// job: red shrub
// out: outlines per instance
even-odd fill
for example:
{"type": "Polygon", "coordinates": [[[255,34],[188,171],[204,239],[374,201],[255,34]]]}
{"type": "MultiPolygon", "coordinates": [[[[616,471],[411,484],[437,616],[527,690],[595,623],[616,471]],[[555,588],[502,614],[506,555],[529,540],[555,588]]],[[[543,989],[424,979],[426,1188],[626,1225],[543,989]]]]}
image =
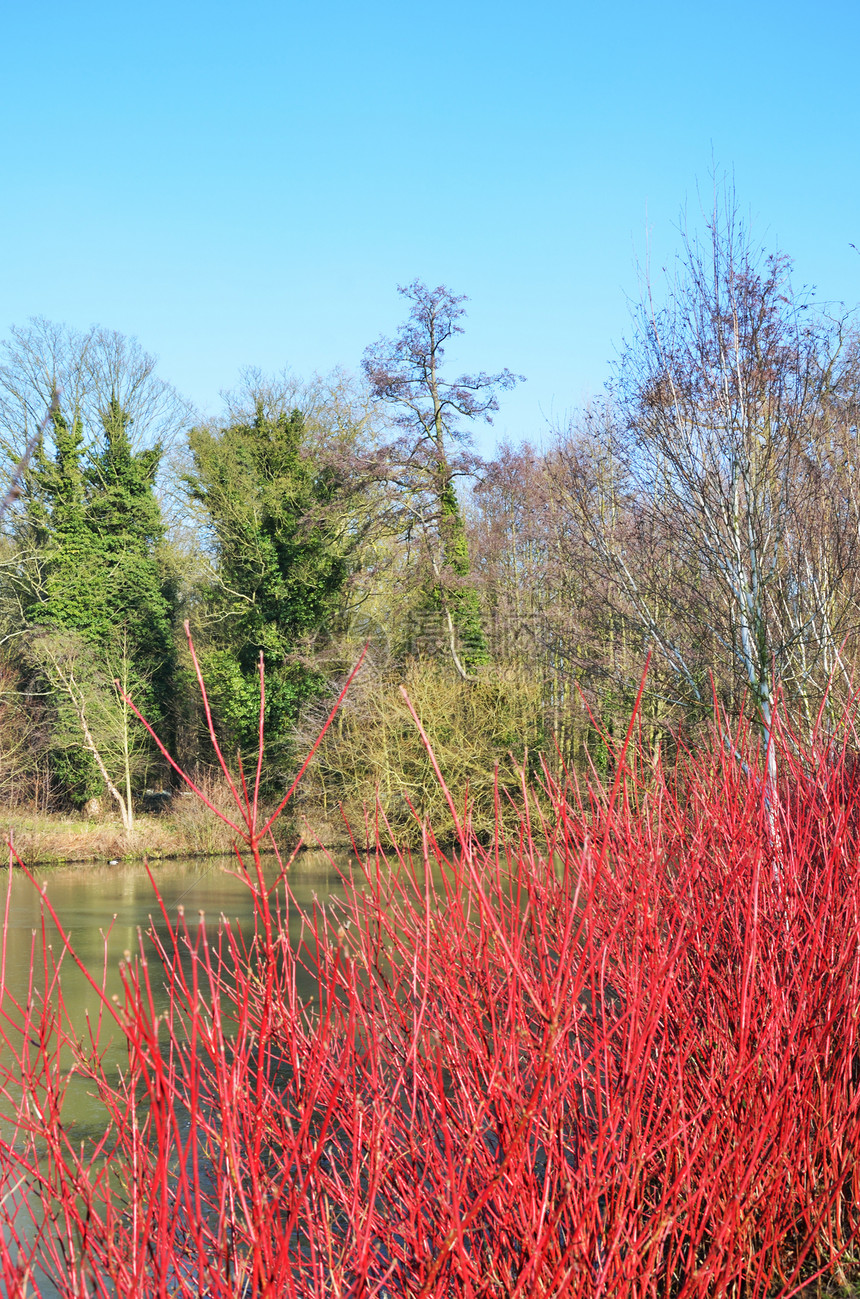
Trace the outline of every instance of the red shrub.
{"type": "Polygon", "coordinates": [[[637,779],[638,759],[626,754],[612,792],[548,784],[552,816],[524,812],[516,841],[476,842],[464,817],[457,847],[443,851],[427,829],[421,859],[377,852],[357,867],[339,911],[315,912],[297,953],[288,944],[289,872],[267,889],[259,856],[263,835],[253,790],[239,784],[236,830],[248,846],[241,860],[257,909],[254,934],[189,927],[182,915],[123,966],[124,1001],[103,1000],[103,1014],[81,1043],[63,1013],[61,974],[46,945],[34,945],[32,990],[25,1006],[2,1000],[5,1114],[0,1154],[0,1271],[6,1293],[37,1293],[46,1273],[63,1295],[277,1296],[790,1295],[815,1274],[837,1271],[858,1232],[860,1120],[860,888],[857,827],[846,801],[846,758],[784,746],[781,779],[792,797],[765,799],[750,752],[745,769],[716,742],[667,773],[637,779]],[[87,1074],[106,1109],[105,1139],[83,1149],[61,1122],[70,1069],[87,1074]],[[127,1043],[128,1067],[117,1078],[101,1060],[109,1022],[127,1043]],[[303,965],[318,981],[315,1004],[300,1003],[295,976],[303,965]],[[166,979],[170,1008],[158,1016],[151,989],[166,979]]]}

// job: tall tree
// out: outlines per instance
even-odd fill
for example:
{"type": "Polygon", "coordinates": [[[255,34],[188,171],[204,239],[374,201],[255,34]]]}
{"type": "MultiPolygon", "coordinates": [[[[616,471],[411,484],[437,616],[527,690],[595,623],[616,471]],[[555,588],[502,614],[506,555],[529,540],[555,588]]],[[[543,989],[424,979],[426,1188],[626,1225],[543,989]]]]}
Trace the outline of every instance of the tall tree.
{"type": "MultiPolygon", "coordinates": [[[[110,682],[121,675],[156,724],[169,731],[172,705],[174,590],[161,556],[164,527],[154,485],[165,446],[175,438],[190,407],[155,374],[155,361],[135,341],[97,327],[83,334],[39,319],[14,331],[0,349],[0,444],[11,459],[38,425],[54,392],[61,394],[34,454],[19,503],[6,519],[8,553],[0,578],[0,615],[13,659],[35,665],[54,691],[53,764],[57,785],[72,802],[81,803],[105,787],[91,747],[114,729],[119,705],[110,682]],[[70,654],[74,657],[75,700],[61,681],[70,654]],[[91,744],[87,739],[78,702],[85,698],[91,744]]],[[[124,773],[108,772],[110,782],[128,778],[128,761],[124,773]]]]}
{"type": "Polygon", "coordinates": [[[172,660],[171,598],[158,563],[158,549],[165,532],[153,488],[162,449],[157,446],[134,452],[129,439],[130,418],[113,399],[102,414],[100,442],[84,453],[84,438],[80,420],[69,422],[59,410],[54,418],[54,457],[40,451],[32,474],[28,516],[41,567],[40,580],[27,611],[29,621],[76,631],[94,647],[110,647],[119,634],[157,706],[165,707],[172,660]]]}
{"type": "Polygon", "coordinates": [[[107,571],[101,582],[101,617],[93,608],[88,637],[96,633],[104,643],[121,641],[125,654],[146,684],[146,692],[161,717],[169,708],[174,662],[173,646],[174,594],[171,579],[160,563],[159,548],[164,538],[165,528],[154,490],[156,476],[163,451],[159,444],[134,451],[130,438],[132,419],[113,396],[102,413],[103,436],[100,448],[92,458],[86,473],[88,525],[97,541],[100,560],[107,571]]]}
{"type": "Polygon", "coordinates": [[[478,594],[471,573],[465,524],[456,489],[457,479],[474,472],[479,461],[468,453],[470,422],[480,418],[490,422],[498,407],[498,393],[514,386],[521,378],[506,370],[491,375],[482,372],[450,379],[444,375],[445,344],[462,331],[465,297],[452,295],[443,285],[431,290],[418,280],[397,290],[411,303],[409,315],[393,339],[382,337],[364,352],[363,368],[375,397],[388,405],[400,436],[386,449],[387,473],[401,492],[401,505],[410,531],[419,531],[434,579],[429,601],[443,614],[448,627],[452,659],[461,675],[468,678],[476,667],[489,662],[478,594]]]}
{"type": "Polygon", "coordinates": [[[91,715],[110,717],[118,705],[109,683],[120,675],[153,722],[163,730],[169,717],[174,666],[173,631],[173,592],[160,564],[158,551],[164,532],[153,483],[162,450],[160,446],[133,452],[129,437],[130,419],[115,399],[110,399],[101,416],[100,440],[86,451],[81,419],[68,420],[59,409],[53,417],[53,457],[39,447],[30,476],[27,510],[20,530],[28,536],[38,581],[30,584],[30,599],[23,605],[28,624],[37,630],[29,651],[55,689],[61,742],[55,746],[55,769],[61,785],[74,802],[82,803],[98,792],[103,779],[112,786],[98,750],[97,725],[88,723],[80,701],[89,693],[91,715]],[[70,636],[88,652],[76,651],[76,685],[71,687],[65,667],[70,636]],[[54,633],[61,633],[62,654],[57,651],[54,633]],[[79,743],[69,742],[77,729],[79,743]],[[94,702],[107,691],[107,700],[94,702]]]}
{"type": "Polygon", "coordinates": [[[348,574],[350,541],[341,528],[342,509],[350,487],[334,463],[320,460],[309,447],[304,417],[299,410],[272,410],[258,399],[254,411],[221,427],[192,429],[190,440],[194,468],[187,481],[193,498],[203,507],[210,538],[213,564],[202,613],[209,645],[204,654],[207,677],[219,718],[240,748],[256,748],[259,693],[257,671],[260,652],[266,667],[266,722],[270,780],[279,779],[292,751],[293,729],[301,707],[321,691],[324,681],[313,657],[334,625],[348,574]]]}
{"type": "Polygon", "coordinates": [[[854,598],[858,559],[857,471],[852,446],[857,426],[858,369],[856,339],[846,323],[827,318],[793,290],[787,258],[760,254],[742,228],[731,195],[710,219],[705,240],[685,239],[679,271],[665,307],[657,307],[649,296],[641,307],[638,332],[622,359],[612,407],[586,417],[585,426],[563,442],[557,460],[556,491],[573,512],[598,566],[611,581],[625,618],[662,651],[686,697],[707,702],[709,655],[750,701],[766,744],[772,732],[775,682],[814,714],[814,698],[840,663],[840,643],[856,620],[854,598]],[[619,508],[609,528],[595,502],[602,485],[595,453],[613,456],[613,491],[619,508]]]}

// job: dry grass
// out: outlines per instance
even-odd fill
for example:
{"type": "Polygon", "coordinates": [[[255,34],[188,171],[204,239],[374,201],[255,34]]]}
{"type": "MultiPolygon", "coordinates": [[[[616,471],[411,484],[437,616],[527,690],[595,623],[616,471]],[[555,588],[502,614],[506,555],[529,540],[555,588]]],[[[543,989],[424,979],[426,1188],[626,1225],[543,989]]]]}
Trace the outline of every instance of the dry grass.
{"type": "MultiPolygon", "coordinates": [[[[161,814],[137,814],[133,835],[127,836],[119,819],[111,810],[95,818],[82,814],[36,813],[15,807],[0,808],[0,834],[7,845],[11,834],[15,850],[27,866],[124,860],[211,856],[231,853],[235,836],[194,794],[178,792],[161,814]]],[[[346,830],[338,816],[328,817],[312,804],[305,805],[299,825],[289,819],[275,831],[278,848],[292,848],[299,833],[310,846],[320,843],[329,847],[346,842],[346,830]]],[[[226,782],[206,773],[196,773],[195,782],[214,806],[235,820],[236,809],[226,782]]]]}
{"type": "Polygon", "coordinates": [[[112,859],[146,855],[158,857],[174,853],[166,818],[141,816],[132,837],[127,836],[119,819],[97,820],[53,814],[30,815],[6,808],[0,822],[4,841],[8,843],[10,835],[16,852],[26,864],[31,866],[62,862],[104,861],[112,859]]]}
{"type": "Polygon", "coordinates": [[[197,801],[178,795],[163,814],[156,815],[140,814],[136,819],[133,834],[127,835],[118,817],[106,816],[96,819],[55,814],[28,814],[15,809],[5,809],[0,816],[0,830],[6,844],[11,834],[16,852],[28,866],[82,862],[196,856],[230,852],[233,840],[226,828],[209,814],[201,815],[197,801]]]}

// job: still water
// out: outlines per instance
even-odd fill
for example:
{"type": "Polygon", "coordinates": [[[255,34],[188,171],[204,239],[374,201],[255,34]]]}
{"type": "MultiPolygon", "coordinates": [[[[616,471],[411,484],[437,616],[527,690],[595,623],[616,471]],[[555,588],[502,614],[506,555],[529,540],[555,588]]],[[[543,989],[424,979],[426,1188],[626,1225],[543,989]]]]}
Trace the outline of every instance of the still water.
{"type": "MultiPolygon", "coordinates": [[[[147,931],[166,932],[165,922],[143,863],[112,866],[77,866],[41,870],[37,876],[76,953],[100,984],[105,971],[108,995],[123,992],[118,968],[125,952],[152,951],[147,931]]],[[[171,924],[175,924],[181,906],[192,934],[202,911],[208,931],[214,932],[222,916],[250,936],[253,931],[253,904],[247,884],[237,876],[235,857],[153,863],[152,872],[171,924]]],[[[6,941],[6,989],[20,1002],[26,1001],[32,954],[42,950],[42,911],[39,891],[21,872],[13,873],[6,941]]],[[[344,893],[333,857],[323,851],[305,850],[292,863],[288,877],[295,905],[290,906],[289,930],[294,948],[300,942],[303,926],[316,905],[326,905],[344,893]]],[[[63,1122],[81,1138],[101,1136],[106,1115],[88,1080],[73,1076],[63,1102],[63,1122]]],[[[80,1034],[85,1036],[87,1013],[94,1021],[100,1004],[97,995],[66,955],[62,972],[62,988],[68,1016],[80,1034]]],[[[158,961],[149,964],[157,1010],[167,1001],[157,977],[158,961]]],[[[125,1045],[118,1040],[105,1056],[105,1064],[123,1065],[125,1045]]],[[[37,1292],[50,1299],[58,1293],[48,1278],[37,1269],[37,1292]]],[[[64,944],[47,916],[45,938],[58,955],[64,944]]],[[[303,989],[299,973],[299,997],[312,997],[316,987],[308,975],[303,989]]],[[[266,868],[270,882],[275,882],[279,870],[273,858],[266,868]]],[[[348,854],[336,854],[340,866],[348,869],[348,854]]],[[[5,903],[6,880],[1,881],[0,907],[5,903]]],[[[0,1279],[0,1299],[7,1297],[0,1279]]]]}
{"type": "MultiPolygon", "coordinates": [[[[112,866],[81,865],[41,870],[36,876],[78,956],[100,984],[105,970],[107,994],[122,994],[119,966],[125,951],[136,952],[152,950],[147,930],[166,934],[165,922],[143,863],[112,866]]],[[[170,921],[175,924],[181,906],[192,934],[202,911],[208,931],[214,933],[222,916],[249,935],[253,932],[253,904],[248,886],[236,873],[236,858],[224,857],[154,863],[151,869],[170,921]]],[[[8,991],[20,1002],[26,1002],[32,952],[41,950],[42,937],[41,902],[38,889],[21,872],[13,873],[7,937],[5,978],[8,991]]],[[[326,905],[344,892],[333,858],[320,850],[304,850],[294,861],[288,874],[295,905],[290,908],[289,929],[294,948],[299,943],[303,925],[316,905],[326,905]]],[[[104,1112],[89,1081],[74,1076],[63,1105],[63,1122],[72,1123],[80,1136],[98,1136],[104,1130],[104,1112]]],[[[87,1014],[95,1021],[100,999],[66,955],[62,969],[62,989],[67,1012],[79,1035],[85,1035],[87,1014]]],[[[167,1000],[157,975],[158,961],[149,964],[157,1011],[167,1000]]],[[[57,955],[64,947],[50,919],[46,916],[46,939],[57,955]]],[[[303,988],[301,971],[297,975],[299,997],[312,997],[316,986],[306,974],[303,988]]],[[[272,858],[266,869],[271,883],[277,879],[278,866],[272,858]]],[[[116,1064],[124,1064],[124,1044],[116,1043],[116,1064]]],[[[6,881],[0,879],[0,907],[5,903],[6,881]]],[[[340,854],[340,865],[348,868],[349,856],[340,854]]]]}

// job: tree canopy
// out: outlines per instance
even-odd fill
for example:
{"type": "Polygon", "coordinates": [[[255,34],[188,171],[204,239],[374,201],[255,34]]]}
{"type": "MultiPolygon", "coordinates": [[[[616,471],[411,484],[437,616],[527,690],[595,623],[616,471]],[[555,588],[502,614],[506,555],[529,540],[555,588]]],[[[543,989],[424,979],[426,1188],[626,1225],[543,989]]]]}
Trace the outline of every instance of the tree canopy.
{"type": "Polygon", "coordinates": [[[291,750],[291,732],[302,705],[319,693],[324,683],[312,656],[332,631],[349,571],[348,543],[341,533],[339,504],[350,489],[337,468],[314,457],[308,444],[304,416],[298,409],[269,413],[259,401],[252,414],[221,427],[196,427],[189,436],[194,468],[187,480],[192,497],[202,508],[211,552],[210,577],[201,599],[201,615],[207,640],[205,659],[214,706],[239,748],[256,745],[258,710],[258,665],[261,654],[266,671],[266,721],[270,757],[279,768],[291,750]]]}

